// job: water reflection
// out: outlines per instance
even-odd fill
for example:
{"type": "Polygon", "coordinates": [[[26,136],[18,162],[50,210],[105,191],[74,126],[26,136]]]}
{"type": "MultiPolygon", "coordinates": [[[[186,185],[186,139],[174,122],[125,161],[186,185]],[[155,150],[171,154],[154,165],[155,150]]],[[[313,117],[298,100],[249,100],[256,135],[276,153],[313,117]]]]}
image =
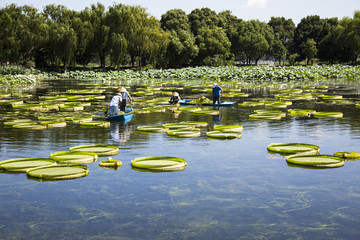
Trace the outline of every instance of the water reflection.
{"type": "Polygon", "coordinates": [[[121,144],[119,145],[124,145],[130,138],[130,137],[132,130],[130,123],[120,122],[111,122],[110,127],[110,131],[111,139],[115,142],[121,144]]]}
{"type": "MultiPolygon", "coordinates": [[[[331,154],[335,151],[359,151],[359,108],[305,102],[294,102],[293,108],[312,108],[325,111],[344,110],[344,119],[287,118],[277,121],[256,121],[248,118],[255,108],[221,107],[219,116],[199,115],[183,112],[176,114],[172,112],[143,114],[136,114],[130,123],[112,122],[109,128],[83,128],[74,122],[65,128],[40,131],[18,131],[4,128],[0,123],[0,160],[23,157],[47,157],[51,152],[64,151],[73,146],[99,143],[119,145],[121,152],[113,158],[123,161],[123,166],[117,171],[104,171],[96,162],[88,165],[90,173],[87,177],[67,181],[43,182],[28,181],[25,174],[1,174],[0,193],[0,213],[0,236],[4,239],[102,239],[308,239],[356,239],[360,234],[360,207],[358,203],[360,199],[360,160],[346,162],[344,168],[313,170],[288,165],[282,156],[268,153],[266,146],[273,142],[301,142],[319,145],[321,153],[331,154]],[[202,128],[200,138],[181,139],[168,137],[166,133],[144,133],[136,131],[136,126],[180,122],[183,121],[201,121],[210,123],[209,129],[202,128]],[[131,159],[150,155],[183,157],[188,164],[184,171],[157,174],[136,171],[131,168],[131,159]],[[242,139],[220,141],[207,138],[205,132],[211,128],[212,124],[239,124],[244,126],[242,139]]],[[[79,84],[68,81],[48,82],[53,88],[47,92],[63,92],[71,88],[79,89],[79,84]]],[[[265,96],[269,98],[268,88],[249,88],[253,98],[265,96]]],[[[190,96],[188,89],[181,95],[190,96]]],[[[95,110],[102,109],[100,104],[95,110]]]]}

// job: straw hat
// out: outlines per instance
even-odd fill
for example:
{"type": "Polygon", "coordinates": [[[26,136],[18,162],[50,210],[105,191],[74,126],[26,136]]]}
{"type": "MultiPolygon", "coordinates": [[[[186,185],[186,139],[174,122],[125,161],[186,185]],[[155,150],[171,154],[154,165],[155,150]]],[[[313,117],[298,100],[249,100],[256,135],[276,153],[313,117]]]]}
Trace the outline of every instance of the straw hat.
{"type": "Polygon", "coordinates": [[[123,87],[121,87],[117,90],[120,92],[126,92],[126,89],[123,87]]]}
{"type": "Polygon", "coordinates": [[[180,95],[176,92],[173,92],[172,95],[174,96],[178,96],[180,95]]]}

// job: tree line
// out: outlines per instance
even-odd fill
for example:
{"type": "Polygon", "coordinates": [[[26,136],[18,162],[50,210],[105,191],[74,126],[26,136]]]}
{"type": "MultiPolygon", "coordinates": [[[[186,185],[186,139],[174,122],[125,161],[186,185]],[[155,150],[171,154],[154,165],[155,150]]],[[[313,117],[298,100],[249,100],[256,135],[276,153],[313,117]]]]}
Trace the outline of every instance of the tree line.
{"type": "Polygon", "coordinates": [[[315,58],[327,63],[356,63],[360,53],[360,11],[355,11],[353,18],[329,18],[323,19],[316,15],[304,17],[296,27],[292,20],[281,17],[272,17],[268,23],[257,20],[245,21],[233,15],[228,10],[217,13],[209,8],[195,9],[188,14],[180,9],[172,9],[163,14],[159,20],[148,14],[143,7],[120,4],[115,4],[107,9],[100,2],[79,12],[70,10],[63,6],[51,4],[44,7],[42,12],[28,5],[20,6],[12,4],[0,9],[0,65],[33,65],[40,69],[61,69],[65,72],[68,67],[86,66],[90,63],[96,63],[102,68],[108,67],[117,68],[124,66],[136,67],[140,69],[145,65],[150,65],[155,68],[179,68],[191,66],[215,66],[239,64],[257,64],[261,58],[275,59],[281,63],[285,59],[291,64],[306,59],[309,64],[315,58]]]}

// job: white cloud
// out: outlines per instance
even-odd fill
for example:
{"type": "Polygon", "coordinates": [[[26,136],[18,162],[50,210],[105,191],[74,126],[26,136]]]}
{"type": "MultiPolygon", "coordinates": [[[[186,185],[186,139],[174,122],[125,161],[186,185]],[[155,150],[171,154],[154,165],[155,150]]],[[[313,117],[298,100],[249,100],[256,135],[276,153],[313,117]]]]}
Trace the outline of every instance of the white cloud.
{"type": "Polygon", "coordinates": [[[266,7],[268,0],[247,0],[247,3],[245,5],[241,5],[240,8],[266,8],[266,7]]]}

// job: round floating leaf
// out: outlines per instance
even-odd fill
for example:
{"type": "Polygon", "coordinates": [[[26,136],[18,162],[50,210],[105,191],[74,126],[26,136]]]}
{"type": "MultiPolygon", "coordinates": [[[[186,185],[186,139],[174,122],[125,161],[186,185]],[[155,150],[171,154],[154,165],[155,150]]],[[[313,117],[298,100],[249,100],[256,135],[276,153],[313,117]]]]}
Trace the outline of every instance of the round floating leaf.
{"type": "Polygon", "coordinates": [[[180,110],[186,112],[194,112],[199,111],[202,109],[198,107],[181,107],[180,110]]]}
{"type": "Polygon", "coordinates": [[[307,166],[322,168],[325,168],[340,167],[344,165],[344,160],[343,162],[341,158],[330,155],[290,155],[286,160],[288,163],[307,166]]]}
{"type": "Polygon", "coordinates": [[[208,137],[220,139],[230,139],[241,138],[241,133],[237,132],[227,132],[215,131],[211,131],[206,133],[208,137]]]}
{"type": "Polygon", "coordinates": [[[166,132],[170,129],[166,128],[162,127],[164,126],[149,125],[147,126],[138,126],[137,129],[138,131],[149,132],[166,132]]]}
{"type": "Polygon", "coordinates": [[[326,95],[322,96],[322,99],[327,100],[334,100],[341,99],[344,97],[341,95],[326,95]]]}
{"type": "Polygon", "coordinates": [[[37,124],[32,124],[24,123],[22,124],[16,124],[12,126],[12,127],[16,129],[33,130],[40,130],[45,129],[48,127],[43,125],[37,124]]]}
{"type": "Polygon", "coordinates": [[[41,121],[54,121],[61,122],[65,121],[65,117],[61,116],[57,116],[53,115],[55,116],[44,116],[38,117],[38,120],[41,121]]]}
{"type": "Polygon", "coordinates": [[[109,159],[107,160],[103,160],[99,162],[99,166],[101,167],[110,168],[118,168],[122,166],[122,162],[120,160],[116,160],[109,157],[109,159]]]}
{"type": "Polygon", "coordinates": [[[143,157],[137,158],[131,161],[131,163],[132,167],[137,168],[145,169],[155,171],[176,171],[183,170],[186,166],[187,165],[184,159],[175,157],[157,156],[150,156],[146,157],[143,157]]]}
{"type": "Polygon", "coordinates": [[[306,117],[311,115],[315,113],[316,112],[315,110],[301,109],[288,109],[287,111],[289,115],[293,116],[294,117],[306,117]]]}
{"type": "Polygon", "coordinates": [[[62,165],[58,165],[42,167],[33,169],[27,171],[27,175],[30,177],[34,178],[38,178],[46,180],[57,180],[72,179],[87,176],[89,173],[87,166],[82,166],[70,165],[60,164],[62,165]]]}
{"type": "Polygon", "coordinates": [[[88,122],[80,122],[80,126],[85,127],[110,127],[110,122],[106,121],[90,121],[88,122]]]}
{"type": "Polygon", "coordinates": [[[176,123],[170,123],[166,124],[163,124],[164,129],[165,128],[172,129],[191,129],[195,128],[191,125],[182,124],[176,123]]]}
{"type": "Polygon", "coordinates": [[[195,114],[212,115],[218,115],[221,113],[217,110],[199,110],[194,112],[195,114]]]}
{"type": "Polygon", "coordinates": [[[201,134],[199,129],[191,129],[193,130],[187,129],[180,129],[182,130],[176,129],[178,130],[170,130],[166,133],[170,136],[181,137],[183,138],[188,137],[199,137],[201,134]]]}
{"type": "Polygon", "coordinates": [[[44,121],[39,124],[49,127],[48,128],[62,127],[66,127],[67,123],[66,125],[66,122],[49,121],[48,121],[44,121]]]}
{"type": "Polygon", "coordinates": [[[286,153],[290,154],[297,153],[305,153],[303,152],[310,153],[318,153],[319,151],[319,146],[310,144],[298,143],[272,143],[267,146],[267,149],[272,152],[281,153],[286,153]]]}
{"type": "Polygon", "coordinates": [[[30,119],[18,119],[16,120],[11,120],[4,122],[4,126],[12,126],[18,124],[26,123],[29,124],[33,124],[34,122],[30,119]]]}
{"type": "Polygon", "coordinates": [[[243,126],[241,125],[215,125],[214,128],[214,130],[224,132],[242,132],[243,130],[243,126]]]}
{"type": "Polygon", "coordinates": [[[263,106],[266,104],[263,102],[245,102],[237,104],[242,107],[252,107],[259,106],[263,106]]]}
{"type": "Polygon", "coordinates": [[[52,153],[50,154],[50,158],[56,161],[61,163],[72,164],[88,164],[93,162],[97,160],[98,156],[96,153],[92,152],[71,151],[64,151],[62,152],[58,152],[52,153]]]}
{"type": "Polygon", "coordinates": [[[198,127],[204,127],[208,126],[208,123],[206,122],[188,121],[183,121],[185,122],[180,122],[180,124],[193,125],[191,126],[198,127]]]}
{"type": "Polygon", "coordinates": [[[360,153],[358,152],[354,152],[342,151],[338,151],[334,153],[334,156],[344,158],[360,158],[360,153]]]}
{"type": "Polygon", "coordinates": [[[261,114],[252,114],[248,116],[252,119],[263,120],[261,119],[268,120],[281,120],[282,116],[283,118],[282,114],[275,115],[273,114],[259,113],[261,114]]]}
{"type": "Polygon", "coordinates": [[[20,158],[16,159],[11,159],[0,162],[0,169],[2,169],[8,171],[21,172],[25,172],[29,169],[39,167],[55,164],[55,161],[51,159],[47,158],[20,158]]]}
{"type": "Polygon", "coordinates": [[[118,146],[113,145],[96,144],[92,145],[84,145],[72,147],[71,146],[70,151],[90,152],[98,153],[96,154],[99,156],[108,156],[115,155],[119,153],[119,149],[118,146]]]}
{"type": "Polygon", "coordinates": [[[343,117],[343,113],[339,112],[315,112],[314,115],[314,117],[319,118],[341,118],[343,117]]]}

